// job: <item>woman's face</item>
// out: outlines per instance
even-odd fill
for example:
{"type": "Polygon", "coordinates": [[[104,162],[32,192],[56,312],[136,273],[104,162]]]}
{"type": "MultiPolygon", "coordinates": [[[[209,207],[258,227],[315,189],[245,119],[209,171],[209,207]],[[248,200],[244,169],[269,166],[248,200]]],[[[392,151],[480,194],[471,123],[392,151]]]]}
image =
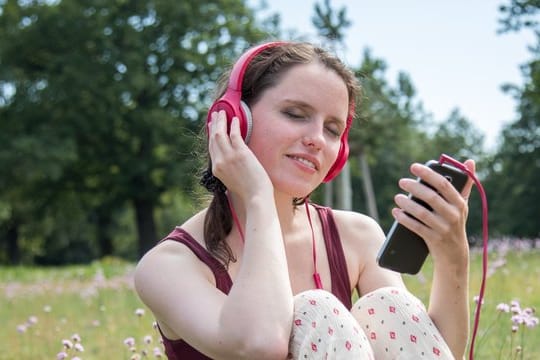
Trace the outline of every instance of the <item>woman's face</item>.
{"type": "Polygon", "coordinates": [[[248,145],[252,150],[268,173],[276,190],[286,193],[294,197],[304,197],[310,194],[323,180],[336,159],[340,146],[340,138],[345,129],[349,106],[348,91],[342,78],[332,70],[316,61],[311,63],[296,65],[285,72],[276,86],[265,90],[260,98],[251,108],[253,119],[253,133],[248,145]]]}

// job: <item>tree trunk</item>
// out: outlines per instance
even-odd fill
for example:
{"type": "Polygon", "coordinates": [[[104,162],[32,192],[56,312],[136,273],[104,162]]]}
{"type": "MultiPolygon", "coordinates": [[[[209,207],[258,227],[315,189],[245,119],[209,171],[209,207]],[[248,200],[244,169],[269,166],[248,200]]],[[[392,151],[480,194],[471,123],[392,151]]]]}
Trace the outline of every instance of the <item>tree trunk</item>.
{"type": "Polygon", "coordinates": [[[376,202],[375,194],[373,188],[372,180],[368,162],[364,151],[361,151],[358,157],[363,180],[363,185],[365,197],[366,198],[368,215],[378,222],[379,220],[376,202]]]}
{"type": "Polygon", "coordinates": [[[136,218],[138,237],[138,256],[141,257],[156,244],[156,232],[154,216],[154,205],[153,201],[145,199],[134,199],[134,203],[136,218]]]}
{"type": "Polygon", "coordinates": [[[8,260],[11,265],[16,265],[20,263],[20,250],[18,241],[19,229],[18,223],[13,220],[9,222],[6,236],[7,240],[7,250],[8,260]]]}
{"type": "Polygon", "coordinates": [[[97,210],[97,236],[99,248],[99,256],[103,257],[112,255],[113,251],[113,241],[109,230],[112,222],[112,218],[111,214],[107,211],[103,211],[97,210]]]}
{"type": "Polygon", "coordinates": [[[344,210],[352,210],[352,193],[351,178],[350,165],[347,161],[341,172],[339,176],[340,182],[340,208],[344,210]]]}

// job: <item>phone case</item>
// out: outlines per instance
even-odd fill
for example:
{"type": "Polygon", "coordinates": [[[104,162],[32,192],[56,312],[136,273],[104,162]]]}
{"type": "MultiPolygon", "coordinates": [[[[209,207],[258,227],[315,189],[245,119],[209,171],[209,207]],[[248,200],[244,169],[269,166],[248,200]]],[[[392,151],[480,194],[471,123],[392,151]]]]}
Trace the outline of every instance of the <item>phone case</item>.
{"type": "MultiPolygon", "coordinates": [[[[427,246],[422,238],[396,221],[395,221],[389,231],[385,241],[378,254],[377,261],[380,266],[400,273],[417,274],[423,265],[429,253],[427,246]]],[[[467,181],[468,177],[464,172],[450,165],[440,163],[434,160],[430,160],[425,165],[446,177],[458,191],[462,190],[467,181]]],[[[426,203],[419,199],[412,197],[412,199],[421,204],[430,210],[433,210],[426,203]]],[[[422,180],[417,180],[430,187],[432,187],[422,180]]]]}

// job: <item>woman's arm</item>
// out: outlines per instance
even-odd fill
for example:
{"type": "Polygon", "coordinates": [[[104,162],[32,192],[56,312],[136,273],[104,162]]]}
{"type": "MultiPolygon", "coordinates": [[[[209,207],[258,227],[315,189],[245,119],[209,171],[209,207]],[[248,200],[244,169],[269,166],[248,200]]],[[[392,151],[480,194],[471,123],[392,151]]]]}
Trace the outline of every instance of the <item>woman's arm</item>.
{"type": "MultiPolygon", "coordinates": [[[[398,221],[421,236],[426,242],[434,262],[434,273],[428,312],[456,358],[462,358],[466,350],[469,328],[469,251],[467,237],[465,228],[468,211],[467,201],[472,187],[472,180],[468,182],[461,194],[442,176],[436,173],[427,167],[419,164],[412,164],[410,173],[421,178],[433,186],[436,190],[431,189],[412,179],[400,179],[401,188],[429,204],[434,210],[430,211],[401,193],[395,197],[396,203],[400,208],[393,209],[392,213],[398,221]],[[422,222],[417,221],[404,213],[411,214],[422,222]]],[[[474,161],[466,161],[466,166],[474,173],[474,161]]]]}
{"type": "MultiPolygon", "coordinates": [[[[198,350],[210,357],[217,359],[284,359],[287,354],[293,311],[293,298],[283,240],[271,183],[265,171],[242,139],[237,118],[232,122],[231,133],[227,135],[227,127],[224,113],[215,114],[210,127],[209,148],[213,165],[213,172],[226,186],[233,195],[235,204],[245,215],[244,244],[237,247],[235,254],[240,264],[234,279],[234,284],[227,296],[218,291],[207,268],[177,244],[163,244],[142,259],[137,269],[135,281],[140,296],[161,322],[166,324],[177,337],[181,337],[198,350]]],[[[200,219],[198,229],[202,228],[200,219]]]]}
{"type": "MultiPolygon", "coordinates": [[[[253,230],[246,229],[246,245],[239,270],[234,280],[234,284],[228,296],[217,290],[212,272],[184,245],[171,241],[165,241],[147,253],[138,263],[135,274],[135,284],[138,295],[153,313],[167,336],[173,339],[182,338],[199,351],[214,359],[282,359],[286,357],[292,316],[292,297],[288,281],[287,266],[280,263],[280,246],[268,246],[263,232],[256,231],[261,227],[267,231],[266,216],[262,216],[259,225],[252,225],[253,230]]],[[[257,216],[253,210],[253,223],[257,222],[257,216]]],[[[272,243],[280,242],[272,238],[272,243]]],[[[268,214],[266,206],[264,214],[268,214]]]]}

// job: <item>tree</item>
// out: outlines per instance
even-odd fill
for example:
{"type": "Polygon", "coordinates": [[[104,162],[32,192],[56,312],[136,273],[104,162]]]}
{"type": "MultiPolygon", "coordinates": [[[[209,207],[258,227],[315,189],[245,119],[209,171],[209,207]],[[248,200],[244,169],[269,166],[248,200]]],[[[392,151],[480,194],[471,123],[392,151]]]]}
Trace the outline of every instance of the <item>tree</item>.
{"type": "Polygon", "coordinates": [[[540,191],[537,183],[540,176],[540,112],[540,27],[538,21],[538,14],[540,10],[540,3],[536,1],[513,0],[508,4],[500,7],[502,17],[500,21],[502,33],[512,31],[521,31],[525,29],[531,29],[536,35],[537,42],[536,46],[530,48],[532,59],[522,67],[525,81],[523,87],[512,85],[507,85],[502,89],[512,94],[518,103],[518,118],[503,129],[501,145],[493,160],[492,167],[492,173],[488,183],[491,196],[491,208],[495,209],[493,220],[494,230],[499,233],[517,236],[535,238],[540,234],[540,226],[537,220],[540,212],[540,191]]]}
{"type": "MultiPolygon", "coordinates": [[[[2,64],[0,86],[14,88],[12,96],[4,96],[2,130],[7,126],[14,127],[9,136],[18,141],[29,133],[35,141],[35,152],[48,159],[42,165],[51,171],[55,153],[67,158],[57,164],[56,177],[48,177],[47,184],[50,188],[49,203],[67,198],[62,194],[72,193],[89,215],[88,221],[94,221],[99,239],[107,241],[107,227],[114,223],[114,213],[129,205],[133,206],[138,236],[138,254],[142,255],[157,239],[154,212],[163,194],[172,188],[181,188],[188,193],[193,187],[200,159],[192,155],[198,142],[194,136],[201,128],[210,99],[212,85],[224,67],[244,48],[266,36],[272,29],[264,31],[256,26],[253,11],[245,6],[243,1],[192,1],[173,2],[162,0],[140,2],[131,0],[121,1],[88,0],[79,2],[7,1],[3,4],[0,19],[0,57],[2,64]]],[[[23,188],[22,175],[12,178],[9,192],[2,191],[2,197],[9,207],[32,195],[23,188]]],[[[110,240],[102,243],[102,252],[110,252],[110,240]]],[[[31,181],[29,186],[36,188],[36,183],[31,181]]],[[[8,155],[5,161],[14,161],[8,155]]]]}
{"type": "MultiPolygon", "coordinates": [[[[349,28],[351,23],[346,17],[346,8],[344,7],[336,12],[332,9],[329,0],[324,0],[324,7],[317,3],[314,5],[315,14],[312,18],[312,22],[317,30],[318,35],[325,39],[329,44],[335,53],[338,46],[343,46],[345,29],[349,28]]],[[[337,179],[340,181],[339,191],[339,196],[340,200],[339,205],[342,209],[348,210],[352,210],[352,197],[351,180],[350,165],[348,161],[343,168],[337,179]]],[[[325,183],[324,189],[325,191],[325,197],[324,201],[327,206],[333,206],[334,189],[333,182],[325,183]]]]}

